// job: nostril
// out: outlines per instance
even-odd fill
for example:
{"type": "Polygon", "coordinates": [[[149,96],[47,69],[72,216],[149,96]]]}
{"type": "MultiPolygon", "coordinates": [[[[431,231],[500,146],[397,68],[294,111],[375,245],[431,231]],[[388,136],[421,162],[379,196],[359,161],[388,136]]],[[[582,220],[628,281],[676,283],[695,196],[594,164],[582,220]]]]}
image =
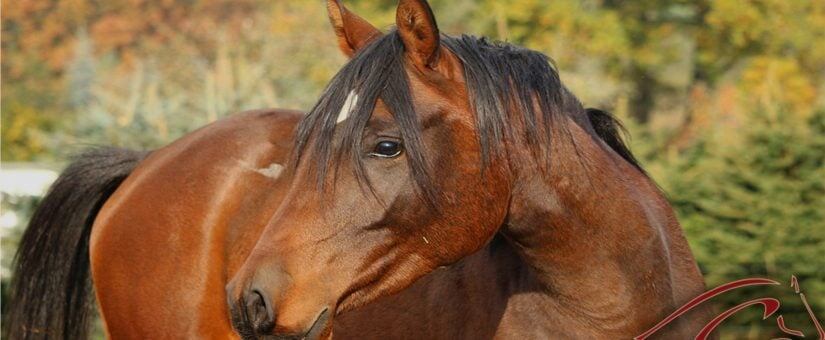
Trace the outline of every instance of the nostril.
{"type": "Polygon", "coordinates": [[[256,333],[261,334],[266,334],[271,333],[275,325],[274,314],[268,299],[266,295],[260,289],[252,289],[246,300],[246,308],[248,319],[256,333]]]}

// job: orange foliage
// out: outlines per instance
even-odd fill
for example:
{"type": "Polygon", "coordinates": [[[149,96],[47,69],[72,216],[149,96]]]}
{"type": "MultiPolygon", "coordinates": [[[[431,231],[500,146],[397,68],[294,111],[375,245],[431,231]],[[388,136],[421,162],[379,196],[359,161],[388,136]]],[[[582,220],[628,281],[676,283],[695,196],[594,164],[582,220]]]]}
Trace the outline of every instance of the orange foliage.
{"type": "MultiPolygon", "coordinates": [[[[171,43],[183,36],[183,40],[197,48],[208,48],[212,37],[219,28],[243,27],[239,24],[252,17],[263,1],[257,0],[176,1],[118,0],[104,1],[86,0],[18,0],[3,2],[3,52],[14,50],[20,53],[7,53],[3,61],[3,71],[13,78],[22,74],[33,58],[43,63],[50,72],[58,74],[63,70],[73,50],[75,33],[82,30],[88,31],[95,42],[95,53],[100,54],[114,53],[118,55],[140,54],[141,49],[171,43]]],[[[226,32],[233,35],[238,32],[226,32]]]]}

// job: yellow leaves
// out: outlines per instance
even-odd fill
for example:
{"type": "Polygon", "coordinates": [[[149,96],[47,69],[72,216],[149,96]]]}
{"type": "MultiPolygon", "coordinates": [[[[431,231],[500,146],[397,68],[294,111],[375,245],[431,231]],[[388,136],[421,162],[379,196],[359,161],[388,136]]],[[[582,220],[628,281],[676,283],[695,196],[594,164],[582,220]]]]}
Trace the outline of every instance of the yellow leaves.
{"type": "Polygon", "coordinates": [[[798,1],[776,0],[712,0],[710,4],[710,9],[705,18],[705,25],[701,33],[702,45],[710,50],[718,52],[712,57],[719,58],[730,57],[724,54],[757,51],[761,54],[786,54],[790,52],[799,53],[800,58],[805,58],[812,53],[819,58],[819,65],[822,65],[821,57],[825,55],[825,2],[804,0],[798,1]]]}
{"type": "Polygon", "coordinates": [[[507,6],[501,6],[490,8],[504,11],[509,36],[501,38],[544,52],[563,64],[571,63],[581,54],[598,55],[613,58],[620,58],[629,51],[625,32],[617,13],[592,6],[587,6],[578,1],[567,0],[549,1],[526,0],[513,2],[507,6]]]}
{"type": "Polygon", "coordinates": [[[745,46],[749,43],[756,40],[763,33],[765,28],[760,23],[763,17],[760,11],[754,0],[717,0],[711,2],[711,10],[706,19],[706,22],[718,30],[728,32],[728,39],[727,43],[733,44],[737,47],[745,46]]]}
{"type": "Polygon", "coordinates": [[[775,110],[787,108],[789,112],[799,115],[799,118],[806,118],[813,110],[813,105],[817,97],[817,89],[813,86],[812,81],[809,77],[817,75],[803,71],[797,61],[793,58],[781,57],[760,56],[753,59],[742,73],[741,86],[745,101],[755,105],[754,109],[761,107],[770,110],[775,110]]]}
{"type": "Polygon", "coordinates": [[[4,101],[2,116],[2,155],[3,159],[24,160],[31,160],[43,153],[46,146],[46,131],[42,131],[45,121],[43,118],[43,114],[32,107],[18,101],[14,100],[7,102],[4,101]]]}

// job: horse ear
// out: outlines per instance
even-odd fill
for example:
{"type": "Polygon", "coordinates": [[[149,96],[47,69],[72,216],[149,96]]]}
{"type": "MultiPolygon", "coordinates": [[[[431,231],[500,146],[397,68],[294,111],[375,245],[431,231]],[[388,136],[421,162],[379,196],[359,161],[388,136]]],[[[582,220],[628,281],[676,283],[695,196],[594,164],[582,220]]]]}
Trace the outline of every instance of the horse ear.
{"type": "Polygon", "coordinates": [[[362,48],[383,34],[380,31],[365,20],[357,15],[351,12],[342,5],[339,0],[328,0],[327,3],[329,18],[338,39],[339,46],[342,52],[349,57],[353,56],[362,48]]]}
{"type": "Polygon", "coordinates": [[[408,55],[417,66],[429,68],[434,68],[438,60],[440,41],[439,33],[434,16],[431,9],[426,0],[400,0],[397,11],[396,18],[396,22],[397,28],[408,55]]]}

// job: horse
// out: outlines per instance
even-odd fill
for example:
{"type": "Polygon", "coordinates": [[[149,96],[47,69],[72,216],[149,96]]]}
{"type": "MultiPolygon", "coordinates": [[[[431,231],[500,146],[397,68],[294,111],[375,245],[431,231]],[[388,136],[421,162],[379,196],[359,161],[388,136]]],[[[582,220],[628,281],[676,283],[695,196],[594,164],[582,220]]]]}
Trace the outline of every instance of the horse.
{"type": "MultiPolygon", "coordinates": [[[[705,288],[703,278],[668,200],[624,144],[621,123],[606,111],[585,108],[562,83],[555,67],[539,52],[471,36],[453,37],[439,32],[433,12],[425,0],[399,0],[395,27],[385,34],[335,0],[327,0],[328,14],[340,48],[351,60],[335,75],[309,113],[273,109],[246,112],[212,123],[160,149],[146,152],[101,148],[82,155],[63,172],[38,207],[20,243],[4,332],[10,339],[84,338],[93,312],[91,289],[109,338],[241,338],[245,339],[414,338],[630,338],[642,333],[705,288]]],[[[693,336],[710,317],[708,308],[697,308],[655,334],[669,339],[693,336]]]]}

